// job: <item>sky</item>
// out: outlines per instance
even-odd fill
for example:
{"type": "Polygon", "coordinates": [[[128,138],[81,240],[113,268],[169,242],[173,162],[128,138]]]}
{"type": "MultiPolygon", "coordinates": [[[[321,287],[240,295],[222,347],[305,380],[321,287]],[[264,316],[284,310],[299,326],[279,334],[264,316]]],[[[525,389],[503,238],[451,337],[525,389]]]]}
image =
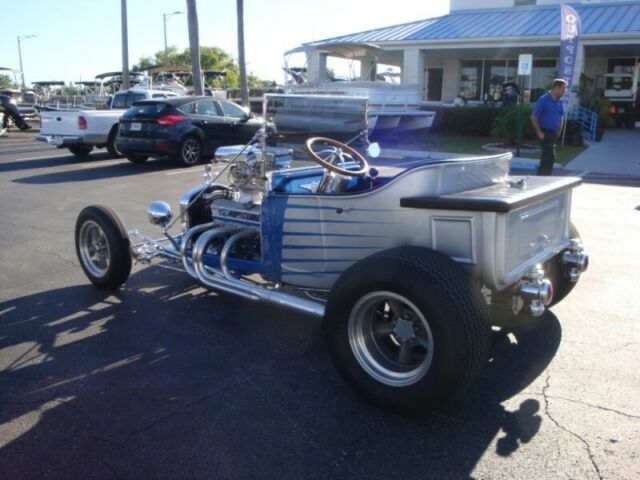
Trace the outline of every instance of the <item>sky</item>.
{"type": "MultiPolygon", "coordinates": [[[[38,37],[22,40],[22,59],[26,82],[49,80],[75,81],[92,79],[97,74],[122,68],[120,0],[0,0],[2,27],[0,31],[0,67],[19,69],[17,37],[31,35],[38,37]]],[[[248,71],[264,79],[282,82],[284,78],[282,71],[284,52],[306,42],[443,15],[449,11],[449,0],[323,0],[312,2],[300,0],[244,0],[246,62],[248,71]]],[[[130,65],[137,63],[140,58],[164,49],[163,13],[185,11],[167,20],[167,44],[182,50],[188,47],[186,0],[127,0],[129,55],[130,65]]],[[[218,46],[237,58],[236,0],[197,0],[201,46],[218,46]]]]}

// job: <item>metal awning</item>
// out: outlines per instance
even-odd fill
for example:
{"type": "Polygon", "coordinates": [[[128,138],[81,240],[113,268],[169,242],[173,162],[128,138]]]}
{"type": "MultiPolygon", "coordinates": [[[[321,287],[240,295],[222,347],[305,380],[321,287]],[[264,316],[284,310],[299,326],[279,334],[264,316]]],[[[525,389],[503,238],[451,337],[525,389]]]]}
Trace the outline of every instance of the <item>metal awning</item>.
{"type": "MultiPolygon", "coordinates": [[[[457,10],[444,16],[345,35],[308,43],[300,47],[327,48],[332,45],[349,43],[422,42],[426,43],[461,40],[515,38],[526,40],[544,37],[560,37],[560,4],[549,5],[457,10]]],[[[582,32],[583,38],[595,38],[620,37],[629,38],[634,44],[640,44],[640,0],[585,4],[572,4],[581,17],[582,32]]]]}
{"type": "Polygon", "coordinates": [[[368,43],[338,42],[340,43],[323,44],[305,44],[285,52],[285,56],[295,53],[308,53],[312,51],[320,51],[331,55],[337,57],[349,59],[360,59],[373,56],[377,56],[382,49],[378,46],[373,44],[368,43]]]}

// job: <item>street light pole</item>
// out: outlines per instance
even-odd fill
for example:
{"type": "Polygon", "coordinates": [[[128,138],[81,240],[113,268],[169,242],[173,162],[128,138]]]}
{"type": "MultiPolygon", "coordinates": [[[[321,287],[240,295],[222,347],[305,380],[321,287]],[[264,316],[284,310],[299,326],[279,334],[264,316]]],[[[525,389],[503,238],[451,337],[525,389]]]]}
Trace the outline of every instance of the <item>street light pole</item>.
{"type": "Polygon", "coordinates": [[[128,46],[128,37],[127,14],[127,0],[121,0],[121,26],[122,48],[122,89],[125,90],[129,88],[129,69],[128,46]]]}
{"type": "Polygon", "coordinates": [[[30,38],[34,38],[37,36],[35,35],[27,35],[23,36],[17,36],[18,49],[19,57],[19,61],[21,77],[21,86],[26,89],[25,79],[23,69],[22,57],[21,52],[21,45],[22,41],[23,41],[30,38]]]}
{"type": "Polygon", "coordinates": [[[163,19],[164,41],[164,64],[168,63],[168,55],[167,34],[167,20],[171,18],[172,16],[180,14],[181,14],[185,13],[181,11],[175,11],[173,12],[163,13],[163,19]]]}

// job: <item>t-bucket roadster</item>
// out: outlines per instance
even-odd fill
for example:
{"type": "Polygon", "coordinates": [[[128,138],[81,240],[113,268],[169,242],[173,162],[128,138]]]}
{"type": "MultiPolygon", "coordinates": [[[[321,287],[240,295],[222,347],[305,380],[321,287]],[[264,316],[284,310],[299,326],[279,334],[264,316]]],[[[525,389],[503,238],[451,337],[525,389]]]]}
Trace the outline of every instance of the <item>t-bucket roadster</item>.
{"type": "Polygon", "coordinates": [[[536,316],[568,294],[589,262],[570,220],[571,195],[580,178],[509,176],[511,154],[457,159],[434,159],[427,156],[401,160],[366,155],[336,140],[314,137],[306,141],[307,154],[317,164],[290,169],[291,151],[281,147],[265,147],[264,132],[247,146],[225,147],[216,151],[216,161],[229,161],[215,179],[209,167],[207,181],[186,192],[180,201],[180,214],[174,218],[169,203],[154,201],[147,211],[150,222],[165,229],[160,241],[131,232],[142,240],[134,242],[114,211],[102,206],[88,206],[78,216],[75,233],[77,253],[84,272],[97,287],[116,290],[127,280],[133,264],[161,260],[179,267],[208,288],[256,302],[264,301],[322,319],[328,350],[338,370],[355,390],[379,406],[402,412],[425,411],[449,399],[475,378],[488,356],[491,326],[508,311],[517,318],[536,316]],[[180,233],[168,231],[180,221],[180,233]]]}

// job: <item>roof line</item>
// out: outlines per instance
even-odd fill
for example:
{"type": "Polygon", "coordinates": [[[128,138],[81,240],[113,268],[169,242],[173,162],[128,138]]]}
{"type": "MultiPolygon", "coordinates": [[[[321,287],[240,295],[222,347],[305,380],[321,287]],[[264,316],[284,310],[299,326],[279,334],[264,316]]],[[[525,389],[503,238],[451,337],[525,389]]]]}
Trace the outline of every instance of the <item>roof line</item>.
{"type": "Polygon", "coordinates": [[[370,29],[353,33],[349,33],[342,35],[335,36],[313,41],[303,43],[302,45],[312,45],[323,42],[327,40],[331,40],[347,36],[366,34],[384,29],[391,29],[400,27],[404,26],[405,27],[412,25],[414,25],[428,21],[443,18],[451,14],[449,13],[444,15],[433,17],[431,17],[419,20],[392,25],[370,29]]]}

